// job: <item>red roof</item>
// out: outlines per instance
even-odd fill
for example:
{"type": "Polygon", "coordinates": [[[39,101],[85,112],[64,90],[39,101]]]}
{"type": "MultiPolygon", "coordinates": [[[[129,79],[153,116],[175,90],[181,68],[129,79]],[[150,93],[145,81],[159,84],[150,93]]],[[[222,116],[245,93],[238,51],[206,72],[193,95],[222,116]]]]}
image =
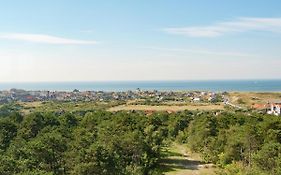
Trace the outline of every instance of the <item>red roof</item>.
{"type": "Polygon", "coordinates": [[[264,109],[268,108],[268,104],[254,104],[253,103],[252,108],[257,109],[264,109]]]}

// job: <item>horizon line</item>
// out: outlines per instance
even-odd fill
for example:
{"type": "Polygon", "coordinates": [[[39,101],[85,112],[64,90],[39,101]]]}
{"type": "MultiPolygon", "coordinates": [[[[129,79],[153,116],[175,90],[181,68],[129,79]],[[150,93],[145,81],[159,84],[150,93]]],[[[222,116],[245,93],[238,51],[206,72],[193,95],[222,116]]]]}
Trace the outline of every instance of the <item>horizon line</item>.
{"type": "Polygon", "coordinates": [[[143,82],[175,82],[194,81],[266,81],[270,80],[277,81],[281,81],[281,78],[266,78],[260,79],[254,78],[251,78],[247,79],[188,79],[170,80],[132,80],[81,80],[75,81],[77,80],[71,81],[5,81],[1,82],[0,80],[0,84],[3,83],[86,83],[105,82],[143,82]]]}

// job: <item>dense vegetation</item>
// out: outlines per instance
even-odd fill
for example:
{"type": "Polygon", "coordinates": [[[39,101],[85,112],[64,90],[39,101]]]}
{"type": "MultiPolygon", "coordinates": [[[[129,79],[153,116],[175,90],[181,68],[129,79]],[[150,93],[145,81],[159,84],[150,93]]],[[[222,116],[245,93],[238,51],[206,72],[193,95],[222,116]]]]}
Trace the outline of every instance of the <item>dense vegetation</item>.
{"type": "Polygon", "coordinates": [[[35,112],[25,115],[21,115],[16,105],[5,105],[0,108],[0,174],[6,175],[15,174],[78,174],[137,174],[161,174],[159,163],[163,155],[161,151],[167,141],[174,141],[187,143],[192,150],[201,153],[205,161],[214,163],[221,168],[220,174],[281,174],[281,118],[276,116],[263,115],[245,111],[211,112],[193,112],[187,111],[170,114],[164,113],[157,113],[147,116],[141,112],[119,112],[113,113],[102,110],[92,111],[83,111],[68,113],[46,112],[35,112]]]}
{"type": "Polygon", "coordinates": [[[192,150],[199,152],[201,152],[203,157],[206,161],[215,163],[224,169],[221,174],[250,174],[254,175],[263,174],[274,174],[278,175],[281,174],[281,117],[276,116],[256,114],[248,112],[225,112],[215,117],[207,114],[200,115],[194,119],[186,129],[187,137],[189,139],[183,140],[188,142],[192,150]]]}

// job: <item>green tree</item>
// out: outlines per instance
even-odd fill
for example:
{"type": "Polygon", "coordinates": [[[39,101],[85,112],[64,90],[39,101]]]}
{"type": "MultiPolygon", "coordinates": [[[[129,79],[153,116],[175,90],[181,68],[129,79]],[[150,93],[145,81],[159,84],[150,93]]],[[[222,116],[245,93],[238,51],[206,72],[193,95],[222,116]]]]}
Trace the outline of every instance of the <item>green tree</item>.
{"type": "Polygon", "coordinates": [[[270,174],[275,175],[279,175],[281,172],[281,144],[279,143],[274,142],[270,142],[263,145],[261,150],[258,151],[254,156],[254,162],[256,166],[257,167],[265,172],[267,172],[270,174]]]}
{"type": "Polygon", "coordinates": [[[8,119],[1,119],[0,122],[0,149],[5,150],[6,150],[13,138],[16,136],[17,132],[17,127],[13,122],[8,119]]]}

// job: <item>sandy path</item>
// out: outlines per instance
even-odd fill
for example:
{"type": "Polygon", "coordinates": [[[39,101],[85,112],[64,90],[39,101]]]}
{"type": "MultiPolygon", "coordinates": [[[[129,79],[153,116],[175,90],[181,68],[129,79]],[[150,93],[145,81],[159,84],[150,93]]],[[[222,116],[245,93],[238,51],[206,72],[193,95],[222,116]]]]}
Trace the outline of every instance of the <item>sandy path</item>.
{"type": "Polygon", "coordinates": [[[193,154],[187,151],[187,149],[184,145],[174,144],[173,144],[169,150],[169,151],[172,155],[163,160],[163,164],[167,167],[168,171],[164,174],[167,175],[211,175],[215,174],[214,171],[215,169],[213,164],[207,164],[203,162],[202,161],[198,154],[193,154]]]}

